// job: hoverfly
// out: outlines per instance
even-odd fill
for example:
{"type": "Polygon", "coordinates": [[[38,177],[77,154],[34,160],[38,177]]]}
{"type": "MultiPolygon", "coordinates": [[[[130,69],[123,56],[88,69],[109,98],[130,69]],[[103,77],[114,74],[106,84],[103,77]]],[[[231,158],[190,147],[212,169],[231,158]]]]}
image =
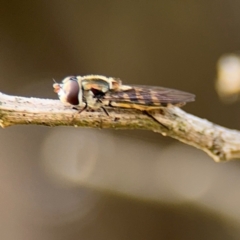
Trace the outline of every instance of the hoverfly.
{"type": "Polygon", "coordinates": [[[184,104],[195,100],[195,95],[178,90],[161,87],[157,87],[136,85],[123,85],[120,79],[98,75],[88,75],[86,76],[70,76],[63,79],[62,83],[54,83],[53,86],[54,90],[58,95],[59,99],[66,105],[72,105],[76,108],[80,108],[80,113],[87,108],[95,110],[101,108],[108,114],[104,107],[110,107],[131,108],[143,111],[147,111],[159,109],[173,105],[179,106],[183,106],[184,104]]]}

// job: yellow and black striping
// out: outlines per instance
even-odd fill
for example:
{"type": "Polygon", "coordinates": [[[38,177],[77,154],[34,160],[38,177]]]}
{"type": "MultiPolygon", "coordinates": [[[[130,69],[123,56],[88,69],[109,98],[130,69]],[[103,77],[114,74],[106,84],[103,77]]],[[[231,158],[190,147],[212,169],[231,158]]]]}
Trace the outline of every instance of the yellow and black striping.
{"type": "Polygon", "coordinates": [[[116,107],[135,108],[142,110],[159,109],[157,108],[166,107],[170,105],[176,105],[181,106],[188,102],[194,101],[195,97],[194,95],[189,93],[178,90],[165,88],[161,87],[157,87],[134,85],[130,86],[131,88],[125,91],[109,91],[103,96],[103,100],[108,100],[110,106],[116,107]]]}

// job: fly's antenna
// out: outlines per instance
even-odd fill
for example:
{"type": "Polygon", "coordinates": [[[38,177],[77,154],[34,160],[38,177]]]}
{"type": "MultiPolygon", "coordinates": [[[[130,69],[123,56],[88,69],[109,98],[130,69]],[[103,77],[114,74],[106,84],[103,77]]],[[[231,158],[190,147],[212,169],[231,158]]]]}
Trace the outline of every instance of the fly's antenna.
{"type": "Polygon", "coordinates": [[[53,77],[52,79],[54,83],[55,86],[55,84],[59,86],[58,87],[62,89],[61,83],[60,85],[53,77]]]}
{"type": "Polygon", "coordinates": [[[54,83],[57,83],[55,79],[53,77],[52,79],[54,83]]]}

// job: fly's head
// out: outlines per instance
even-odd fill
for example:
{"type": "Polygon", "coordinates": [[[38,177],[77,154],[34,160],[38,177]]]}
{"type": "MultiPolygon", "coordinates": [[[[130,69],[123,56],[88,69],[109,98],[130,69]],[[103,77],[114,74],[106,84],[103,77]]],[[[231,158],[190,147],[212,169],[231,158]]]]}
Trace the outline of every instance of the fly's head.
{"type": "Polygon", "coordinates": [[[58,83],[56,82],[53,84],[54,92],[57,93],[60,100],[62,102],[66,105],[79,105],[79,101],[78,96],[80,88],[79,87],[78,80],[76,77],[72,76],[71,77],[67,77],[64,79],[63,79],[62,83],[58,83]]]}

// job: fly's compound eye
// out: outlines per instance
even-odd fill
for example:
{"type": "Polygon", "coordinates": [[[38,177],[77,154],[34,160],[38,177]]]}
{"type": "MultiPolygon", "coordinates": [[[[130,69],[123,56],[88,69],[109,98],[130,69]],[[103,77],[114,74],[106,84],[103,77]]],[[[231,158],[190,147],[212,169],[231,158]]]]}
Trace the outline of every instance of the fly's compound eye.
{"type": "Polygon", "coordinates": [[[79,91],[79,85],[76,77],[72,77],[68,78],[68,81],[64,82],[64,83],[62,88],[65,94],[66,101],[72,105],[78,105],[79,103],[78,97],[79,91]]]}

